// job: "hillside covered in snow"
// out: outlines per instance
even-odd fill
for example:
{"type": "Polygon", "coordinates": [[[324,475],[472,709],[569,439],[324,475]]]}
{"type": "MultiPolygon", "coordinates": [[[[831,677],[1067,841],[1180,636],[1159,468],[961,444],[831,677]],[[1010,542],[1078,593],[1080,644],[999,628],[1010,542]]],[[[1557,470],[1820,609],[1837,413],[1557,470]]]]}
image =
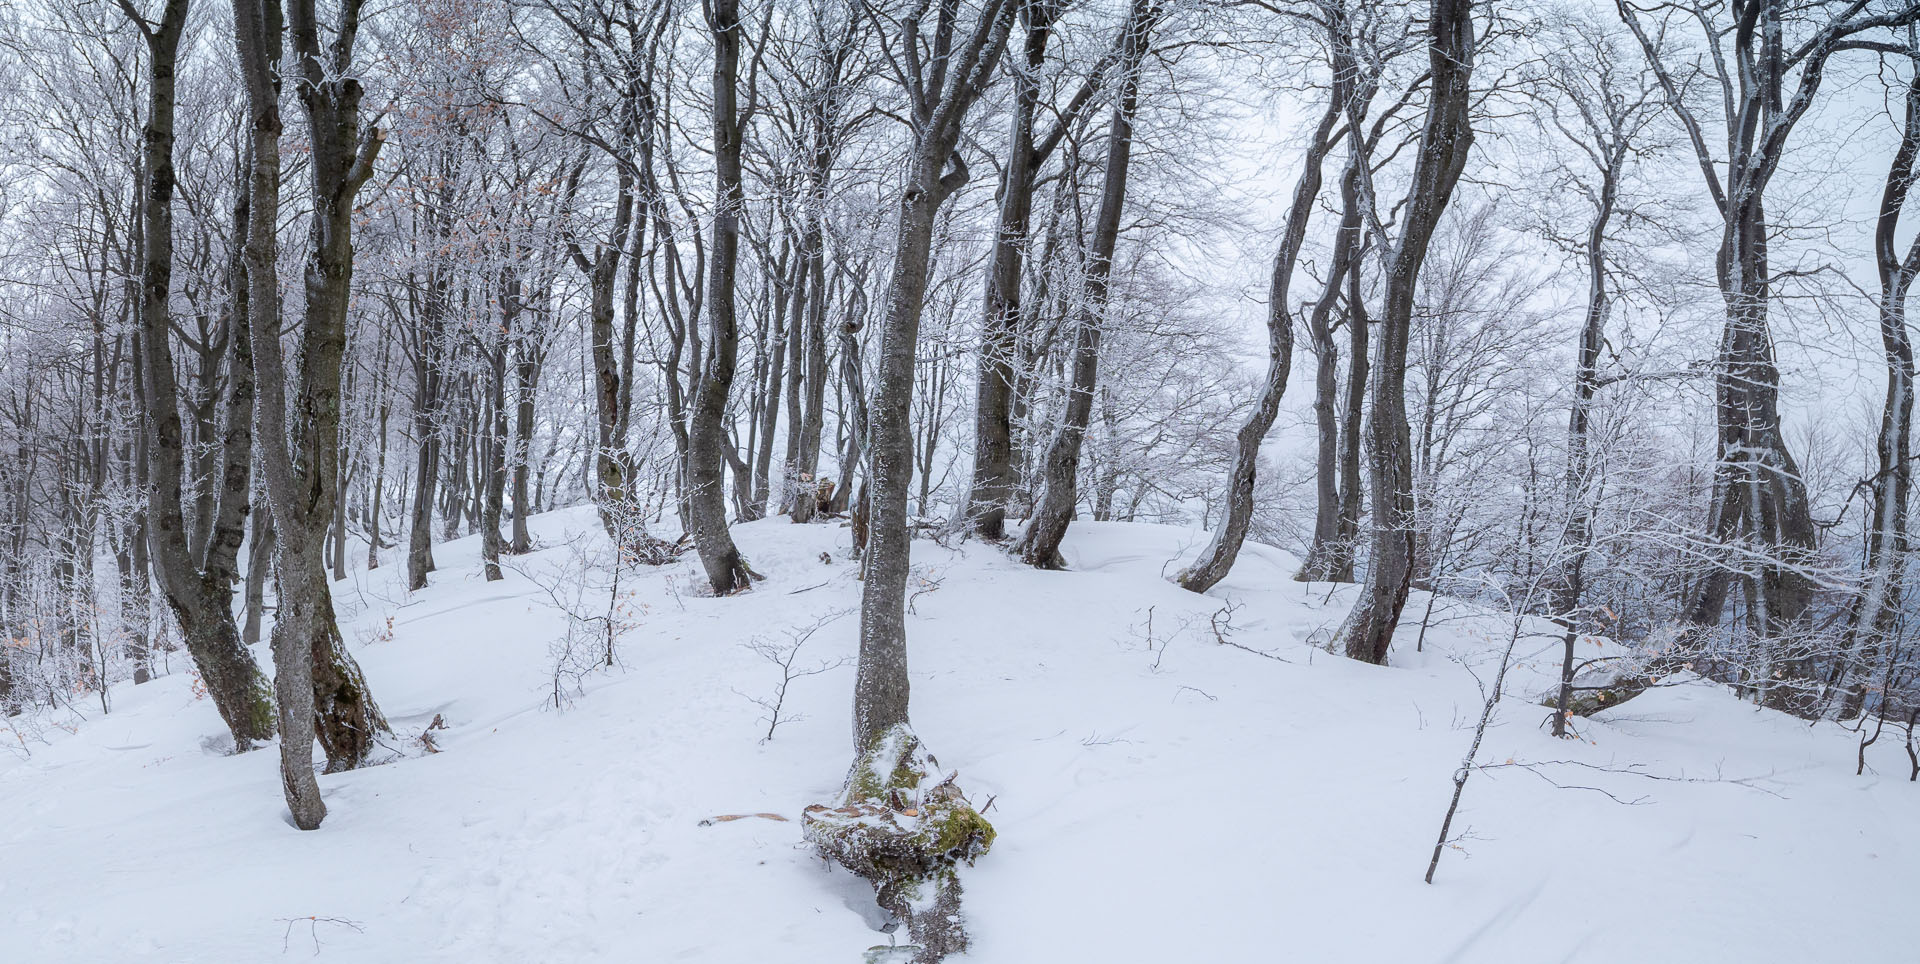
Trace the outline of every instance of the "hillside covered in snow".
{"type": "MultiPolygon", "coordinates": [[[[1197,961],[1818,961],[1903,959],[1920,871],[1920,822],[1898,737],[1882,737],[1855,776],[1856,735],[1741,703],[1716,684],[1683,680],[1579,724],[1577,742],[1549,738],[1538,701],[1558,672],[1555,634],[1524,620],[1514,668],[1432,886],[1421,879],[1489,678],[1516,625],[1506,614],[1415,593],[1388,667],[1358,663],[1320,649],[1355,587],[1296,583],[1290,555],[1250,543],[1230,579],[1203,598],[1167,582],[1203,534],[1148,524],[1078,523],[1064,548],[1070,572],[1034,571],[985,544],[915,541],[909,628],[915,730],[999,830],[992,850],[963,872],[972,961],[1006,964],[1197,961]]],[[[290,829],[270,748],[233,756],[220,720],[187,671],[112,689],[110,711],[17,717],[0,743],[0,944],[9,960],[37,962],[851,961],[888,940],[868,884],[816,857],[800,835],[801,809],[834,798],[847,769],[859,584],[845,526],[769,520],[735,528],[759,582],[735,598],[703,596],[694,560],[630,570],[617,598],[615,666],[563,650],[605,643],[565,613],[608,603],[605,539],[590,509],[536,516],[540,552],[516,558],[503,582],[481,581],[475,538],[445,544],[433,586],[408,595],[398,566],[356,572],[336,589],[345,634],[397,736],[384,764],[320,778],[331,818],[314,834],[290,829]],[[770,740],[769,717],[788,655],[793,675],[770,740]]]]}

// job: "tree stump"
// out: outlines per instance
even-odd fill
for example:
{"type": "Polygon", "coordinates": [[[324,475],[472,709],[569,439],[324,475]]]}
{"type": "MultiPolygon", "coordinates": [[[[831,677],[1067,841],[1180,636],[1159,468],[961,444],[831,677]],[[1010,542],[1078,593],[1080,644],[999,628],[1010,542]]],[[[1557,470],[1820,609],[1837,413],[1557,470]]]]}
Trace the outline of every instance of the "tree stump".
{"type": "Polygon", "coordinates": [[[802,820],[804,834],[821,854],[874,884],[878,904],[906,924],[914,964],[931,964],[966,949],[957,866],[971,863],[990,848],[996,831],[963,797],[953,773],[942,774],[908,726],[900,724],[883,731],[852,766],[838,807],[815,804],[805,809],[802,820]]]}

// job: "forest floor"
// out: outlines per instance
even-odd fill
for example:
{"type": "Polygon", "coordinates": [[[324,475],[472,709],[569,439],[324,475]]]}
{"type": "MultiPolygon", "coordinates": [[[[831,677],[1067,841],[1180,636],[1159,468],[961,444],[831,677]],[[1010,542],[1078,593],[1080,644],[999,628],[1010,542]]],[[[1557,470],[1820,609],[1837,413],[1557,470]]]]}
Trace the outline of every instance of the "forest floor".
{"type": "MultiPolygon", "coordinates": [[[[1072,572],[1033,572],[989,546],[916,542],[910,639],[915,730],[1000,831],[993,850],[963,874],[974,961],[998,964],[1232,962],[1638,962],[1912,960],[1914,897],[1920,894],[1920,795],[1894,733],[1868,750],[1869,774],[1855,776],[1856,736],[1759,710],[1704,682],[1661,688],[1580,726],[1581,741],[1551,739],[1535,699],[1551,685],[1559,642],[1527,637],[1481,761],[1522,764],[1475,773],[1433,886],[1421,881],[1489,677],[1513,625],[1506,615],[1440,600],[1419,652],[1414,645],[1428,597],[1415,592],[1389,667],[1362,665],[1317,649],[1345,613],[1352,588],[1294,583],[1289,554],[1249,544],[1230,580],[1203,598],[1164,580],[1201,546],[1198,532],[1152,525],[1076,523],[1064,550],[1072,572]]],[[[762,581],[741,597],[703,597],[694,558],[631,575],[617,667],[587,674],[555,709],[552,648],[568,626],[542,585],[605,602],[579,568],[605,549],[591,510],[566,510],[534,519],[543,551],[513,560],[504,582],[481,580],[475,538],[436,546],[439,569],[427,591],[404,593],[400,555],[336,585],[346,636],[395,732],[391,763],[320,778],[331,815],[317,833],[289,826],[270,748],[234,756],[178,653],[169,676],[59,715],[17,719],[0,742],[0,956],[20,962],[273,962],[854,962],[879,943],[870,888],[809,853],[796,818],[807,804],[832,801],[847,767],[859,588],[844,526],[761,521],[734,530],[762,581]],[[822,622],[795,664],[827,671],[794,680],[772,741],[761,705],[783,674],[749,647],[822,622]]]]}

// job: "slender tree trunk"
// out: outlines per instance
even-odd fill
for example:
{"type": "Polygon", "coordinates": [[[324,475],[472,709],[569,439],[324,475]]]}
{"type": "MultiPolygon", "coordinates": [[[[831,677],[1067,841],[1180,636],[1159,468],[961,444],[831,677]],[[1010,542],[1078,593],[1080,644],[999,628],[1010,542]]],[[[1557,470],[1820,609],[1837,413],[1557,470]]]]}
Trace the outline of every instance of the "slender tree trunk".
{"type": "Polygon", "coordinates": [[[1599,384],[1598,366],[1611,304],[1607,283],[1605,249],[1608,225],[1617,199],[1617,176],[1625,157],[1624,142],[1603,173],[1594,219],[1588,231],[1587,260],[1589,291],[1579,344],[1567,441],[1567,465],[1564,489],[1567,522],[1562,545],[1563,558],[1550,585],[1552,614],[1563,626],[1563,659],[1552,732],[1557,738],[1567,736],[1574,680],[1579,611],[1584,597],[1584,569],[1591,540],[1591,415],[1599,384]]]}
{"type": "Polygon", "coordinates": [[[742,27],[736,0],[711,0],[708,15],[715,48],[712,115],[715,150],[716,208],[712,216],[713,235],[708,273],[708,349],[702,376],[691,406],[687,451],[688,517],[694,542],[713,594],[722,595],[749,588],[752,574],[730,536],[723,483],[729,445],[722,424],[735,372],[738,338],[735,314],[735,278],[738,265],[739,221],[744,200],[741,163],[742,123],[736,92],[742,27]]]}
{"type": "Polygon", "coordinates": [[[1359,453],[1359,408],[1364,404],[1366,320],[1363,312],[1347,311],[1346,323],[1357,331],[1349,334],[1356,350],[1350,351],[1348,401],[1353,410],[1350,420],[1340,402],[1338,371],[1339,349],[1334,338],[1334,314],[1349,278],[1360,270],[1363,227],[1357,168],[1351,160],[1341,179],[1342,215],[1325,289],[1310,311],[1308,326],[1315,345],[1316,371],[1315,412],[1317,436],[1316,475],[1316,511],[1313,541],[1296,579],[1302,581],[1352,581],[1352,540],[1357,527],[1357,481],[1359,453]],[[1351,461],[1343,441],[1343,430],[1351,442],[1351,461]]]}
{"type": "Polygon", "coordinates": [[[1409,591],[1413,560],[1412,465],[1405,395],[1407,350],[1418,277],[1431,237],[1453,193],[1472,143],[1470,85],[1475,46],[1470,0],[1432,0],[1429,19],[1431,94],[1400,234],[1386,267],[1383,337],[1373,375],[1371,433],[1373,546],[1365,584],[1337,639],[1349,657],[1383,665],[1409,591]]]}
{"type": "MultiPolygon", "coordinates": [[[[1110,125],[1101,197],[1087,259],[1072,355],[1072,375],[1063,420],[1049,447],[1042,466],[1043,498],[1015,549],[1025,562],[1038,568],[1065,568],[1058,549],[1074,515],[1081,448],[1090,420],[1113,255],[1116,248],[1130,162],[1133,118],[1137,104],[1138,70],[1160,9],[1156,0],[1134,0],[1123,33],[1126,38],[1122,86],[1110,125]]],[[[1280,386],[1284,388],[1284,364],[1280,372],[1280,386]]],[[[1290,353],[1291,335],[1289,330],[1286,349],[1290,353]]]]}
{"type": "MultiPolygon", "coordinates": [[[[416,395],[413,418],[413,431],[416,447],[414,490],[409,528],[408,571],[408,589],[416,592],[426,587],[428,574],[434,571],[435,563],[432,554],[432,513],[441,462],[440,399],[442,376],[431,363],[430,340],[438,341],[437,324],[429,322],[420,340],[420,357],[415,366],[416,395]]],[[[429,317],[436,312],[431,295],[425,312],[429,317]]]]}
{"type": "Polygon", "coordinates": [[[983,0],[976,13],[978,20],[958,51],[948,51],[957,3],[940,7],[936,66],[930,83],[924,77],[911,80],[919,115],[896,227],[893,264],[879,338],[876,382],[868,415],[870,492],[866,503],[870,521],[861,607],[860,646],[854,698],[854,738],[857,752],[864,752],[888,728],[908,721],[909,684],[907,674],[905,591],[910,568],[911,532],[906,515],[913,460],[910,418],[919,327],[928,281],[933,229],[939,208],[967,180],[968,172],[956,150],[965,114],[982,92],[1005,47],[1014,7],[1008,0],[983,0]],[[951,87],[943,81],[951,70],[951,87]]]}
{"type": "Polygon", "coordinates": [[[533,545],[527,519],[537,509],[539,497],[529,494],[529,459],[535,426],[535,395],[539,374],[539,361],[529,354],[516,358],[516,407],[513,445],[512,478],[514,508],[510,551],[515,554],[524,554],[532,551],[533,545]]]}
{"type": "Polygon", "coordinates": [[[260,641],[263,622],[265,586],[270,575],[276,539],[269,510],[255,513],[253,530],[250,539],[244,591],[245,620],[241,641],[250,646],[260,641]]]}
{"type": "MultiPolygon", "coordinates": [[[[1293,343],[1293,318],[1289,300],[1291,279],[1321,187],[1323,161],[1335,145],[1334,131],[1354,91],[1355,69],[1350,57],[1344,19],[1337,4],[1325,8],[1328,17],[1334,81],[1328,104],[1308,148],[1271,273],[1268,310],[1269,366],[1259,399],[1236,437],[1236,454],[1229,472],[1224,516],[1209,545],[1193,564],[1176,576],[1176,583],[1189,591],[1205,593],[1228,575],[1251,525],[1260,448],[1277,415],[1290,372],[1293,343]]],[[[1329,282],[1329,290],[1337,288],[1337,278],[1347,267],[1336,260],[1329,282]]],[[[1320,327],[1325,328],[1325,314],[1316,306],[1320,327]]],[[[1336,258],[1350,253],[1344,244],[1337,248],[1336,258]]]]}
{"type": "MultiPolygon", "coordinates": [[[[1888,380],[1876,443],[1877,471],[1867,486],[1872,497],[1864,585],[1851,612],[1844,652],[1852,658],[1837,661],[1842,673],[1849,662],[1859,667],[1839,710],[1843,719],[1858,716],[1864,706],[1867,684],[1886,642],[1895,636],[1903,606],[1904,571],[1910,552],[1908,516],[1912,484],[1912,432],[1915,361],[1907,319],[1907,301],[1913,280],[1920,274],[1920,237],[1914,240],[1903,258],[1895,245],[1900,217],[1916,176],[1915,161],[1920,155],[1920,73],[1914,75],[1907,90],[1902,138],[1886,178],[1876,223],[1875,254],[1880,283],[1879,320],[1888,380]]],[[[1920,69],[1920,48],[1910,47],[1908,60],[1920,69]]]]}

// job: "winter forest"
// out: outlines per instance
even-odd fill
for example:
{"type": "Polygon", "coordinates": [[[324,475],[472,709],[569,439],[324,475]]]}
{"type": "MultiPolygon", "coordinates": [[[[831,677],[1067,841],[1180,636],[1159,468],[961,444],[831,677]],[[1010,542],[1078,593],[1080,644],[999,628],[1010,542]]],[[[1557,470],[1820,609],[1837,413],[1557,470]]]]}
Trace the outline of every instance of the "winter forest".
{"type": "Polygon", "coordinates": [[[1920,592],[1912,559],[1915,351],[1907,314],[1920,243],[1920,1],[1853,0],[0,0],[0,948],[31,962],[486,961],[1768,961],[1907,960],[1920,873],[1920,592]]]}

